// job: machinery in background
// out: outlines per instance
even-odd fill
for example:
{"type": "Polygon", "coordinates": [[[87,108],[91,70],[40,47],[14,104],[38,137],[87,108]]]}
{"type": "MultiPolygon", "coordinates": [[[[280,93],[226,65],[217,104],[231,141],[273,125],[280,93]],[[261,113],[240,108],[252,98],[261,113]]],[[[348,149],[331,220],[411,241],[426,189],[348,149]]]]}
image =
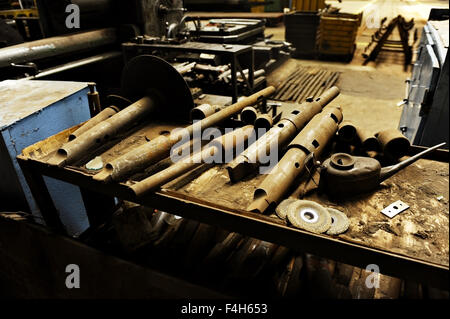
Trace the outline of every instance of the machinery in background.
{"type": "Polygon", "coordinates": [[[362,55],[365,58],[364,65],[371,61],[375,61],[382,50],[393,52],[400,52],[404,54],[404,66],[405,72],[411,63],[412,57],[412,48],[415,41],[417,40],[417,30],[414,34],[414,42],[410,43],[409,33],[414,27],[414,19],[407,21],[400,14],[397,17],[393,19],[385,26],[386,18],[382,19],[380,28],[372,35],[371,42],[366,47],[362,55]],[[393,32],[396,28],[400,36],[400,40],[395,40],[391,39],[393,32]]]}
{"type": "MultiPolygon", "coordinates": [[[[22,0],[17,2],[9,1],[4,1],[0,2],[0,24],[2,19],[6,26],[12,29],[2,31],[6,33],[16,32],[20,35],[21,41],[8,41],[9,39],[3,34],[0,35],[0,46],[1,47],[14,44],[21,42],[34,40],[42,38],[43,35],[40,23],[39,15],[35,0],[22,0]]],[[[0,28],[5,28],[5,25],[0,25],[0,28]]]]}
{"type": "Polygon", "coordinates": [[[449,10],[438,10],[432,9],[428,23],[424,27],[418,50],[417,59],[414,64],[411,79],[407,80],[406,97],[399,126],[403,133],[414,145],[431,146],[443,141],[447,143],[445,148],[448,148],[449,140],[449,67],[448,63],[449,21],[449,10]]]}
{"type": "Polygon", "coordinates": [[[237,101],[238,96],[242,94],[249,94],[266,86],[265,75],[290,56],[291,49],[290,44],[283,41],[274,41],[264,36],[265,21],[256,19],[213,19],[206,21],[185,16],[178,21],[166,26],[166,33],[161,36],[152,36],[148,34],[136,37],[122,45],[123,50],[126,61],[141,54],[150,54],[159,56],[178,67],[180,67],[191,88],[198,87],[206,93],[232,96],[233,102],[237,101]]]}

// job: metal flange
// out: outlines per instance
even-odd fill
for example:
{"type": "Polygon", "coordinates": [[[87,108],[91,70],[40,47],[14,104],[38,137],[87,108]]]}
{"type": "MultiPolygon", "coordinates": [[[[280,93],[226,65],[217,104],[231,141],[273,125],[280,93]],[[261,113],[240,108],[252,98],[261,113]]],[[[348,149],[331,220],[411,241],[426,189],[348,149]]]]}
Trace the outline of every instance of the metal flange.
{"type": "Polygon", "coordinates": [[[191,109],[194,107],[194,104],[190,89],[184,79],[174,67],[164,60],[158,57],[150,55],[140,55],[130,60],[125,67],[122,76],[122,95],[134,102],[144,96],[151,95],[161,99],[159,107],[162,112],[153,113],[152,115],[171,117],[171,118],[187,120],[189,119],[191,109]]]}

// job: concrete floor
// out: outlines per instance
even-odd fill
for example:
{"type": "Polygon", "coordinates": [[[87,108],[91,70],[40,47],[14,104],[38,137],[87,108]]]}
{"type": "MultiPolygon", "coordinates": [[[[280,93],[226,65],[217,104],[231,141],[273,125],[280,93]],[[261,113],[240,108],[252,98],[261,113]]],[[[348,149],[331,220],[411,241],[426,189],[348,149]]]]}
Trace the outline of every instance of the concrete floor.
{"type": "MultiPolygon", "coordinates": [[[[419,31],[419,36],[432,7],[449,7],[449,1],[420,1],[411,0],[407,1],[397,0],[349,1],[345,0],[340,3],[336,1],[326,1],[334,6],[341,8],[341,12],[358,13],[363,11],[363,21],[357,36],[357,50],[353,59],[350,63],[310,60],[290,59],[284,65],[268,76],[268,82],[272,85],[277,85],[298,66],[319,66],[325,69],[342,72],[337,85],[341,90],[341,94],[333,103],[343,107],[344,119],[350,120],[374,133],[387,128],[397,128],[401,117],[402,108],[396,105],[405,98],[405,80],[411,76],[411,67],[406,73],[403,69],[403,54],[382,52],[376,62],[370,62],[367,66],[362,66],[363,59],[361,53],[370,40],[371,36],[376,29],[368,28],[366,19],[371,19],[369,25],[384,17],[392,18],[400,14],[409,19],[414,18],[415,26],[419,31]]],[[[284,40],[284,25],[276,28],[266,28],[266,34],[273,34],[274,39],[284,40]]]]}

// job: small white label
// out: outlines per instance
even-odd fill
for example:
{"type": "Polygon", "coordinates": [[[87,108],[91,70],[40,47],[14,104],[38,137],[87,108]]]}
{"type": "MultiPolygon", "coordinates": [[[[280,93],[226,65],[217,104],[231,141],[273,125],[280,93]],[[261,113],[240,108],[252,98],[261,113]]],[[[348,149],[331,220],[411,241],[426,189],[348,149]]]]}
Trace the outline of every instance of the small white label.
{"type": "Polygon", "coordinates": [[[398,200],[382,210],[381,213],[382,213],[390,218],[392,218],[409,208],[409,206],[400,200],[398,200]]]}

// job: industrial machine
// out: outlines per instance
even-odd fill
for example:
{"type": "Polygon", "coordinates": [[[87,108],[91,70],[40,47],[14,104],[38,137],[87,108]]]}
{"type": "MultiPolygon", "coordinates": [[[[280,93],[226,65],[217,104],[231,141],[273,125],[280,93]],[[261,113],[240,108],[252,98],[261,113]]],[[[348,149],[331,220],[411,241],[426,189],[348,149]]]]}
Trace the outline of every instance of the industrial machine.
{"type": "Polygon", "coordinates": [[[417,59],[414,63],[411,80],[407,80],[406,95],[401,119],[399,127],[412,143],[416,145],[431,146],[442,141],[448,142],[445,148],[448,148],[449,140],[449,61],[448,53],[449,30],[449,19],[448,10],[439,10],[431,9],[430,18],[428,22],[424,27],[418,50],[417,59]]]}

